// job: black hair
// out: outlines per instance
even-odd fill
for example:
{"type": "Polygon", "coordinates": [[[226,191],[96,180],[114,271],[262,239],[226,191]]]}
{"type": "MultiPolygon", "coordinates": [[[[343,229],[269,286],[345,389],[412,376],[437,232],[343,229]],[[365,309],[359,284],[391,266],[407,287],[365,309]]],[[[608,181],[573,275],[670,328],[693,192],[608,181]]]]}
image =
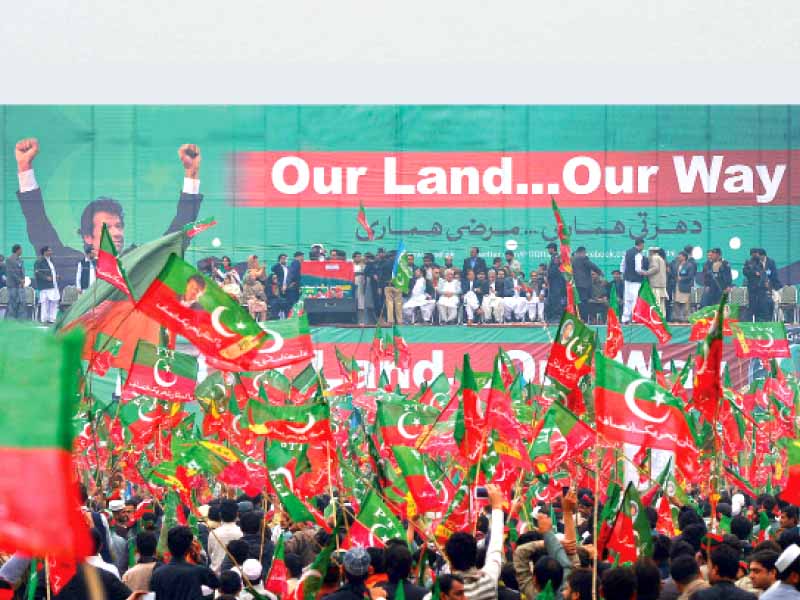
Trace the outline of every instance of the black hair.
{"type": "Polygon", "coordinates": [[[253,510],[243,513],[240,518],[240,528],[244,534],[256,534],[260,532],[261,523],[263,515],[260,511],[253,510]]]}
{"type": "Polygon", "coordinates": [[[296,251],[293,256],[295,257],[293,258],[301,257],[299,256],[304,256],[304,252],[300,251],[296,251]]]}
{"type": "Polygon", "coordinates": [[[15,253],[19,250],[21,250],[21,245],[19,244],[14,244],[12,247],[11,252],[12,254],[15,253]]]}
{"type": "Polygon", "coordinates": [[[583,568],[579,568],[572,571],[567,578],[567,583],[569,584],[571,591],[578,594],[579,600],[590,600],[592,597],[592,591],[593,575],[591,569],[583,568]]]}
{"type": "Polygon", "coordinates": [[[711,551],[710,558],[711,563],[717,570],[719,577],[727,579],[736,579],[739,567],[740,553],[738,550],[727,544],[723,543],[718,546],[711,551]]]}
{"type": "Polygon", "coordinates": [[[104,536],[98,528],[94,527],[90,530],[92,545],[92,554],[95,555],[100,553],[104,546],[104,536]]]}
{"type": "MultiPolygon", "coordinates": [[[[445,594],[449,594],[452,589],[454,581],[460,582],[463,586],[464,580],[461,576],[454,574],[442,574],[436,579],[439,585],[439,589],[441,593],[445,594]]],[[[431,600],[439,600],[434,598],[431,600]]]]}
{"type": "Polygon", "coordinates": [[[548,250],[552,249],[557,250],[558,246],[554,243],[552,242],[548,244],[547,243],[546,249],[548,250]]]}
{"type": "Polygon", "coordinates": [[[220,517],[221,521],[229,523],[235,521],[238,513],[238,504],[235,500],[227,499],[220,504],[220,517]]]}
{"type": "Polygon", "coordinates": [[[117,200],[109,197],[99,197],[88,204],[83,211],[81,218],[80,234],[83,236],[91,236],[94,232],[94,217],[96,213],[103,212],[118,216],[124,227],[124,219],[123,208],[117,200]]]}
{"type": "Polygon", "coordinates": [[[278,255],[278,259],[280,262],[280,259],[284,257],[288,258],[288,255],[284,253],[282,253],[278,255]]]}
{"type": "Polygon", "coordinates": [[[799,516],[797,507],[792,505],[788,505],[781,511],[788,519],[798,520],[799,516]]]}
{"type": "Polygon", "coordinates": [[[51,249],[50,248],[50,247],[45,245],[40,248],[40,255],[43,256],[44,256],[45,252],[51,249]]]}
{"type": "Polygon", "coordinates": [[[193,541],[194,537],[190,528],[186,526],[175,526],[168,531],[167,538],[167,545],[171,554],[175,558],[183,558],[189,550],[193,541]]]}
{"type": "Polygon", "coordinates": [[[227,551],[240,566],[249,557],[249,544],[242,539],[236,539],[230,541],[227,545],[227,551]]]}
{"type": "Polygon", "coordinates": [[[672,560],[670,564],[670,575],[674,581],[682,585],[686,585],[698,577],[700,573],[699,567],[694,557],[690,555],[680,555],[672,560]]]}
{"type": "Polygon", "coordinates": [[[229,570],[221,573],[219,580],[219,591],[224,594],[232,595],[236,595],[242,590],[242,581],[240,575],[235,571],[229,570]]]}
{"type": "Polygon", "coordinates": [[[692,545],[695,550],[696,551],[700,550],[702,539],[708,530],[703,522],[699,523],[691,523],[682,531],[681,535],[682,539],[692,545]]]}
{"type": "Polygon", "coordinates": [[[670,551],[670,560],[674,561],[677,557],[687,555],[693,557],[696,551],[692,545],[687,542],[683,540],[679,540],[672,543],[670,551]]]}
{"type": "Polygon", "coordinates": [[[553,590],[558,590],[562,584],[563,578],[563,567],[553,558],[549,556],[545,556],[536,561],[534,566],[533,575],[537,585],[538,589],[543,590],[549,581],[553,590]]]}
{"type": "Polygon", "coordinates": [[[297,554],[293,553],[287,553],[284,557],[284,561],[288,572],[292,578],[299,578],[302,573],[303,566],[301,557],[297,554]]]}
{"type": "Polygon", "coordinates": [[[636,577],[636,586],[637,600],[657,600],[660,593],[661,583],[661,576],[659,568],[652,559],[643,557],[636,562],[634,569],[636,577]]]}
{"type": "Polygon", "coordinates": [[[507,562],[502,565],[500,576],[500,580],[506,588],[514,590],[519,590],[519,585],[514,566],[511,562],[507,562]]]}
{"type": "Polygon", "coordinates": [[[752,532],[753,526],[749,519],[742,515],[737,515],[731,519],[730,527],[731,533],[741,540],[749,540],[750,536],[752,532]]]}
{"type": "Polygon", "coordinates": [[[781,548],[785,550],[785,549],[793,544],[797,544],[800,545],[800,531],[796,528],[791,528],[783,531],[780,534],[777,541],[781,548]]]}
{"type": "Polygon", "coordinates": [[[142,531],[137,534],[135,540],[136,549],[140,556],[145,557],[151,557],[155,555],[158,539],[151,531],[142,531]]]}
{"type": "Polygon", "coordinates": [[[206,285],[205,278],[201,275],[197,273],[191,275],[187,280],[187,286],[189,281],[194,281],[199,285],[201,289],[205,289],[206,285]]]}
{"type": "Polygon", "coordinates": [[[684,251],[681,251],[677,254],[680,256],[682,256],[688,260],[689,255],[688,254],[688,253],[684,251]]]}
{"type": "Polygon", "coordinates": [[[634,240],[634,245],[638,247],[639,245],[643,246],[644,244],[645,243],[643,238],[639,237],[634,240]]]}
{"type": "Polygon", "coordinates": [[[633,569],[626,567],[618,567],[609,569],[603,573],[601,586],[603,593],[602,597],[606,600],[630,600],[636,592],[636,577],[633,569]]]}
{"type": "Polygon", "coordinates": [[[762,550],[764,551],[754,552],[749,558],[749,562],[756,562],[763,566],[767,571],[776,570],[775,563],[779,557],[779,553],[768,550],[762,550]]]}
{"type": "Polygon", "coordinates": [[[407,578],[411,572],[412,562],[412,555],[408,548],[405,544],[392,544],[386,549],[385,556],[386,570],[390,583],[396,583],[407,578]]]}
{"type": "Polygon", "coordinates": [[[387,561],[386,552],[383,548],[369,547],[366,550],[370,558],[370,565],[373,569],[373,573],[385,573],[387,569],[387,561]]]}
{"type": "Polygon", "coordinates": [[[772,512],[776,505],[776,501],[773,495],[767,494],[762,494],[758,496],[756,501],[758,506],[762,508],[769,513],[773,513],[772,512]]]}
{"type": "Polygon", "coordinates": [[[542,540],[543,538],[539,532],[534,530],[530,530],[525,532],[520,535],[517,541],[517,547],[530,542],[542,540]]]}
{"type": "Polygon", "coordinates": [[[721,256],[722,254],[721,249],[717,247],[713,248],[711,248],[710,251],[721,256]]]}
{"type": "Polygon", "coordinates": [[[209,503],[208,520],[213,521],[220,521],[220,505],[217,503],[209,503]]]}
{"type": "Polygon", "coordinates": [[[668,561],[670,554],[672,544],[670,538],[662,534],[654,535],[653,542],[653,552],[652,559],[658,563],[668,561]]]}
{"type": "Polygon", "coordinates": [[[477,551],[477,546],[475,538],[470,534],[462,532],[455,532],[447,541],[445,545],[445,552],[453,568],[459,571],[465,571],[476,565],[477,551]]]}

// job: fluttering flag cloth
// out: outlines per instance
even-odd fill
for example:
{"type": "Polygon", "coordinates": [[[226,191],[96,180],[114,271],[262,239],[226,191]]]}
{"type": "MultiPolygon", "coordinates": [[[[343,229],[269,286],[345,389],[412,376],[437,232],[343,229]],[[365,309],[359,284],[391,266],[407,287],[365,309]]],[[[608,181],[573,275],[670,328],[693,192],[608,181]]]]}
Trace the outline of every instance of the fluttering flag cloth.
{"type": "Polygon", "coordinates": [[[654,382],[633,370],[597,353],[596,358],[596,378],[594,394],[597,432],[604,438],[606,443],[626,443],[676,452],[676,462],[686,475],[695,471],[698,451],[680,401],[654,382]]]}
{"type": "Polygon", "coordinates": [[[731,322],[730,327],[733,334],[733,342],[737,357],[742,358],[761,358],[766,359],[791,357],[791,353],[784,323],[780,322],[731,322]]]}
{"type": "Polygon", "coordinates": [[[647,279],[645,279],[640,286],[639,293],[633,311],[632,318],[633,322],[643,324],[655,334],[661,344],[665,344],[671,339],[672,335],[665,318],[657,302],[647,279]]]}
{"type": "Polygon", "coordinates": [[[139,341],[123,390],[123,401],[139,395],[143,395],[162,399],[172,402],[192,402],[194,398],[198,368],[197,359],[193,356],[151,344],[145,341],[139,341]]]}
{"type": "Polygon", "coordinates": [[[395,538],[403,539],[405,532],[399,520],[375,492],[370,489],[361,505],[360,510],[355,521],[350,525],[348,535],[343,542],[342,548],[346,549],[357,546],[366,547],[383,547],[388,540],[395,538]]]}
{"type": "Polygon", "coordinates": [[[581,301],[576,298],[574,283],[573,269],[571,263],[571,253],[569,229],[566,225],[561,214],[554,197],[551,196],[551,202],[553,211],[557,226],[557,233],[560,245],[560,271],[564,274],[566,282],[567,303],[566,310],[571,313],[576,314],[576,302],[581,301]]]}
{"type": "Polygon", "coordinates": [[[408,292],[409,285],[413,275],[407,261],[407,251],[404,242],[401,241],[397,251],[393,267],[391,283],[393,287],[399,289],[404,293],[408,292]]]}
{"type": "Polygon", "coordinates": [[[239,370],[259,370],[252,367],[259,348],[267,339],[267,335],[252,318],[248,312],[215,283],[176,255],[172,253],[161,271],[137,303],[137,308],[167,328],[185,337],[209,358],[218,359],[235,366],[239,370]]]}
{"type": "Polygon", "coordinates": [[[553,472],[563,465],[563,463],[578,455],[595,443],[596,439],[596,432],[560,403],[555,400],[537,429],[536,429],[529,453],[537,474],[553,472]]]}
{"type": "Polygon", "coordinates": [[[595,333],[588,327],[573,313],[565,312],[562,316],[555,340],[551,347],[547,365],[545,375],[551,379],[560,393],[566,405],[578,413],[583,413],[584,405],[579,385],[580,379],[591,372],[591,360],[595,342],[595,333]]]}
{"type": "Polygon", "coordinates": [[[0,549],[12,553],[16,551],[32,556],[49,556],[62,560],[80,560],[89,553],[91,544],[86,519],[81,512],[77,484],[73,478],[72,453],[74,432],[72,419],[75,413],[80,372],[80,353],[83,342],[83,335],[77,331],[58,337],[47,331],[22,323],[2,321],[0,325],[0,465],[0,549]]]}
{"type": "Polygon", "coordinates": [[[256,433],[287,443],[307,443],[314,440],[329,440],[331,435],[330,422],[330,410],[328,404],[324,402],[318,402],[302,405],[291,405],[279,406],[267,405],[252,399],[248,404],[248,411],[250,415],[250,429],[256,433]]]}
{"type": "Polygon", "coordinates": [[[618,302],[615,285],[611,285],[609,295],[609,305],[607,313],[607,327],[606,340],[604,348],[604,354],[610,358],[615,358],[622,348],[624,344],[624,338],[617,310],[618,306],[618,302]]]}
{"type": "Polygon", "coordinates": [[[721,378],[722,373],[721,366],[723,347],[723,319],[728,294],[724,294],[707,336],[695,357],[692,405],[701,412],[706,421],[713,424],[717,420],[719,408],[723,397],[721,378]]]}
{"type": "Polygon", "coordinates": [[[191,239],[200,233],[216,226],[217,222],[214,217],[209,217],[209,218],[190,223],[183,227],[183,231],[187,238],[191,239]]]}
{"type": "Polygon", "coordinates": [[[97,277],[109,283],[127,295],[132,300],[134,300],[129,282],[123,266],[117,256],[116,248],[108,231],[107,224],[103,222],[100,246],[98,250],[96,272],[97,277]]]}
{"type": "Polygon", "coordinates": [[[367,234],[368,238],[370,241],[374,240],[374,231],[368,222],[365,210],[362,202],[359,206],[359,210],[357,216],[357,220],[358,224],[362,227],[367,234]]]}

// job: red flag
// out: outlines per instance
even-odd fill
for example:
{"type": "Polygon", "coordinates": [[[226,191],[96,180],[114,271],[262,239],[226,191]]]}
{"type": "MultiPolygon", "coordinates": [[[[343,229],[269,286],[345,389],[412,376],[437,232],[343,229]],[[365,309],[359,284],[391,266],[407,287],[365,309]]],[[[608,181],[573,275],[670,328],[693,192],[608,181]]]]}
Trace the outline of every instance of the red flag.
{"type": "Polygon", "coordinates": [[[695,358],[693,404],[708,422],[713,424],[718,416],[717,412],[723,396],[721,381],[721,363],[723,347],[723,321],[724,309],[727,299],[727,294],[724,294],[719,306],[718,312],[706,338],[695,358]]]}
{"type": "Polygon", "coordinates": [[[610,358],[615,358],[622,348],[624,341],[623,333],[617,312],[618,301],[616,294],[616,286],[612,284],[610,287],[609,298],[609,305],[607,315],[607,327],[606,340],[604,348],[604,354],[610,358]]]}
{"type": "Polygon", "coordinates": [[[639,292],[633,311],[632,318],[633,322],[641,323],[648,327],[656,336],[661,344],[667,343],[671,339],[672,335],[664,317],[650,287],[649,283],[646,279],[642,282],[639,292]]]}
{"type": "Polygon", "coordinates": [[[367,234],[368,240],[374,240],[374,232],[367,220],[365,210],[362,202],[359,207],[359,210],[357,216],[357,221],[360,226],[364,229],[367,234]]]}
{"type": "Polygon", "coordinates": [[[479,461],[481,456],[484,452],[486,443],[485,418],[481,418],[478,406],[479,401],[477,384],[470,364],[469,355],[465,354],[463,358],[463,367],[460,392],[461,403],[456,414],[455,430],[453,434],[462,455],[471,465],[479,461]]]}
{"type": "Polygon", "coordinates": [[[103,224],[100,247],[98,250],[97,258],[96,273],[97,277],[109,283],[124,293],[133,300],[131,289],[123,267],[117,256],[116,248],[110,236],[106,223],[103,224]]]}

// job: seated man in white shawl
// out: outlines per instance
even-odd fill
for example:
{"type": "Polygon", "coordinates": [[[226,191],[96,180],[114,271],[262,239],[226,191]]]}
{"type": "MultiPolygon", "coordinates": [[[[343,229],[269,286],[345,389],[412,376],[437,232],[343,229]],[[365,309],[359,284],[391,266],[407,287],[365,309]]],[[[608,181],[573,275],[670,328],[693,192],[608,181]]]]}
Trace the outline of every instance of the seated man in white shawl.
{"type": "Polygon", "coordinates": [[[432,319],[435,302],[427,292],[426,288],[428,283],[421,268],[417,268],[414,272],[414,283],[409,298],[403,305],[403,312],[406,322],[414,324],[415,318],[415,310],[419,308],[423,321],[429,324],[432,319]]]}
{"type": "Polygon", "coordinates": [[[454,279],[454,273],[452,269],[445,270],[445,280],[440,282],[439,299],[437,303],[439,312],[440,323],[445,324],[455,322],[458,314],[459,298],[461,291],[460,281],[454,279]]]}

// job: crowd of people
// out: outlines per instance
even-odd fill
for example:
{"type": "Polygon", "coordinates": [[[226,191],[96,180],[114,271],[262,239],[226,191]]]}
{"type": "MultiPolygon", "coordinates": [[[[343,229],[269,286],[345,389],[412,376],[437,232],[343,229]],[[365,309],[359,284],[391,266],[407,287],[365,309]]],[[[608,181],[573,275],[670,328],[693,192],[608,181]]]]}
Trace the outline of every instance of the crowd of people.
{"type": "MultiPolygon", "coordinates": [[[[477,508],[473,532],[456,532],[442,545],[433,544],[423,534],[427,524],[422,516],[409,520],[406,539],[391,539],[375,547],[341,546],[346,538],[342,524],[352,523],[355,516],[347,504],[336,505],[325,526],[293,522],[272,496],[233,496],[228,491],[199,508],[200,518],[196,526],[166,525],[161,507],[155,503],[150,511],[137,510],[143,501],[141,497],[107,499],[101,495],[89,500],[84,487],[84,512],[91,527],[93,550],[86,563],[98,573],[108,600],[124,600],[152,590],[157,600],[277,598],[266,586],[277,546],[282,546],[282,562],[286,569],[284,597],[290,597],[311,565],[332,541],[337,548],[320,574],[321,587],[305,599],[350,600],[405,598],[409,600],[534,600],[540,598],[627,600],[779,600],[800,598],[800,534],[798,509],[765,493],[753,499],[733,490],[721,491],[714,506],[695,488],[688,496],[691,506],[670,498],[679,530],[666,533],[658,528],[659,516],[653,507],[644,508],[653,541],[651,556],[641,556],[634,564],[614,564],[607,550],[597,555],[594,496],[590,489],[570,490],[551,504],[524,505],[524,499],[506,505],[500,488],[489,484],[483,506],[477,508]],[[129,543],[135,550],[135,561],[129,561],[129,543]]],[[[0,568],[0,589],[25,590],[31,560],[21,555],[11,555],[0,568]]],[[[79,569],[54,598],[88,598],[84,571],[79,569]]],[[[309,500],[321,511],[338,498],[320,496],[309,500]]],[[[46,597],[45,577],[35,583],[35,598],[46,597]]]]}

